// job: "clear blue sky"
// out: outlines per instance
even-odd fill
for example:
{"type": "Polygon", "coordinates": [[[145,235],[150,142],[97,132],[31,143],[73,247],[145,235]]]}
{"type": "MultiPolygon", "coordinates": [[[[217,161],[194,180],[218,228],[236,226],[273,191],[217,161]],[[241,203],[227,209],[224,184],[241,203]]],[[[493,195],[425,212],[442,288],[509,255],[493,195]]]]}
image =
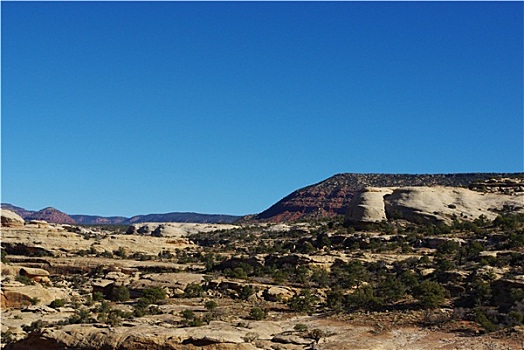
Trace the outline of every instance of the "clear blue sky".
{"type": "Polygon", "coordinates": [[[179,211],[240,214],[259,213],[294,190],[344,172],[381,173],[523,172],[523,2],[329,2],[223,2],[2,2],[2,201],[36,210],[50,205],[71,214],[130,215],[179,211]]]}

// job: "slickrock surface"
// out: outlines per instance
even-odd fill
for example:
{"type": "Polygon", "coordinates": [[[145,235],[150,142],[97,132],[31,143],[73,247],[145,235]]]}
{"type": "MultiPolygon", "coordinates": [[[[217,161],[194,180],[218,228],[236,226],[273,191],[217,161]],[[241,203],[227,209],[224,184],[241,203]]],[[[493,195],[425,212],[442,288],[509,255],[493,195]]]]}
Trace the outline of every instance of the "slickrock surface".
{"type": "Polygon", "coordinates": [[[511,208],[515,213],[524,212],[524,192],[512,194],[496,193],[484,193],[463,188],[438,186],[432,187],[422,187],[380,188],[367,188],[363,191],[359,191],[349,204],[346,222],[362,222],[366,223],[385,221],[387,217],[401,217],[411,221],[418,220],[451,224],[454,217],[463,220],[472,221],[482,215],[491,220],[495,219],[505,208],[511,208]]]}
{"type": "Polygon", "coordinates": [[[3,209],[1,211],[0,209],[1,215],[1,226],[4,227],[20,227],[24,226],[24,219],[20,216],[17,214],[9,210],[3,209]]]}

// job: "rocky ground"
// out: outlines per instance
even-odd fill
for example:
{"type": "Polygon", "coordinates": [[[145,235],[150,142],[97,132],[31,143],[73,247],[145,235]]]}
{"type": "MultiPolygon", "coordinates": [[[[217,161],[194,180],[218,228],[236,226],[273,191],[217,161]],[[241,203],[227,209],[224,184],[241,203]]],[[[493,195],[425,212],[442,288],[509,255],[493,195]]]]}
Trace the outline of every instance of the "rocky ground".
{"type": "MultiPolygon", "coordinates": [[[[454,241],[466,243],[474,237],[464,229],[451,235],[419,234],[410,247],[391,246],[400,235],[398,230],[409,223],[401,222],[396,226],[359,231],[341,226],[342,220],[291,224],[219,225],[197,224],[138,224],[123,230],[111,231],[98,227],[51,224],[40,221],[24,222],[9,214],[2,215],[2,348],[15,349],[352,349],[524,349],[524,330],[520,319],[509,325],[503,323],[488,331],[478,319],[460,315],[468,312],[456,306],[454,288],[461,287],[460,283],[445,286],[451,293],[436,306],[418,308],[415,291],[380,307],[335,307],[329,293],[336,289],[331,280],[338,266],[358,261],[371,271],[377,261],[387,269],[398,269],[401,264],[427,257],[423,265],[412,267],[421,276],[432,275],[439,268],[431,265],[443,243],[454,241]],[[308,297],[306,290],[316,295],[310,304],[304,304],[308,297]],[[327,274],[324,279],[314,274],[323,271],[327,274]],[[374,247],[374,242],[382,242],[383,246],[374,247]],[[302,277],[302,267],[309,269],[302,277]]],[[[490,273],[493,288],[502,280],[504,288],[523,289],[522,267],[508,266],[484,266],[490,273]]],[[[481,254],[498,257],[502,253],[501,246],[493,245],[481,254]]],[[[377,282],[371,277],[363,277],[362,285],[370,285],[377,282]]],[[[465,267],[454,271],[456,275],[472,273],[465,267]]],[[[358,284],[345,290],[354,294],[361,289],[358,284]]],[[[522,253],[522,246],[508,250],[513,254],[522,253]]],[[[378,283],[375,295],[381,295],[378,283]]]]}

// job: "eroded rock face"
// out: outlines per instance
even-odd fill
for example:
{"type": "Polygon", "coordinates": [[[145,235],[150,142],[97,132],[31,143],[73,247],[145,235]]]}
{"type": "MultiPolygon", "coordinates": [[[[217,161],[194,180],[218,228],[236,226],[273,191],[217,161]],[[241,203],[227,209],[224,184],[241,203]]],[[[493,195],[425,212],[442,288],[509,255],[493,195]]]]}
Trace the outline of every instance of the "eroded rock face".
{"type": "Polygon", "coordinates": [[[1,309],[3,310],[9,308],[18,308],[30,305],[37,300],[39,304],[47,305],[56,298],[68,298],[66,293],[57,288],[46,288],[37,283],[33,285],[25,285],[16,281],[2,282],[1,301],[1,309]]]}
{"type": "Polygon", "coordinates": [[[46,329],[40,333],[32,333],[25,339],[12,345],[9,349],[44,349],[48,350],[72,348],[77,349],[101,349],[106,348],[126,350],[153,349],[180,350],[185,349],[236,349],[240,350],[257,349],[254,345],[244,341],[246,331],[242,332],[222,322],[214,322],[210,325],[197,328],[177,328],[142,325],[139,331],[133,327],[122,327],[102,329],[91,325],[68,325],[60,329],[46,329]]]}
{"type": "Polygon", "coordinates": [[[366,223],[381,222],[387,220],[385,207],[384,196],[389,195],[394,191],[388,188],[368,188],[364,190],[357,192],[351,202],[349,203],[347,215],[347,220],[354,222],[362,222],[366,223]]]}
{"type": "Polygon", "coordinates": [[[22,217],[15,213],[9,210],[2,209],[1,212],[1,226],[4,227],[20,227],[24,226],[24,220],[22,217]]]}
{"type": "Polygon", "coordinates": [[[137,234],[140,235],[159,237],[184,237],[190,234],[200,232],[206,232],[221,229],[230,229],[238,226],[225,224],[210,224],[188,223],[178,223],[172,222],[166,223],[153,222],[149,223],[141,223],[130,225],[125,233],[131,235],[137,234]]]}
{"type": "Polygon", "coordinates": [[[43,269],[36,268],[22,267],[20,270],[19,274],[27,277],[33,281],[36,282],[45,284],[50,283],[49,275],[50,275],[48,271],[43,269]]]}
{"type": "Polygon", "coordinates": [[[483,173],[446,174],[357,174],[347,173],[336,175],[321,182],[295,191],[276,203],[265,211],[249,219],[256,221],[289,222],[307,219],[325,218],[346,214],[348,205],[356,192],[361,191],[367,187],[391,188],[405,186],[469,186],[473,181],[487,180],[499,177],[506,178],[513,178],[523,174],[483,173]]]}
{"type": "Polygon", "coordinates": [[[350,203],[346,217],[346,223],[350,224],[359,223],[368,223],[384,221],[388,218],[401,218],[411,221],[417,221],[452,224],[453,218],[471,221],[483,215],[489,220],[493,220],[503,208],[512,208],[514,212],[524,212],[524,193],[520,192],[511,195],[500,193],[482,193],[463,188],[436,186],[432,187],[423,186],[419,187],[381,188],[368,188],[357,193],[350,203]]]}

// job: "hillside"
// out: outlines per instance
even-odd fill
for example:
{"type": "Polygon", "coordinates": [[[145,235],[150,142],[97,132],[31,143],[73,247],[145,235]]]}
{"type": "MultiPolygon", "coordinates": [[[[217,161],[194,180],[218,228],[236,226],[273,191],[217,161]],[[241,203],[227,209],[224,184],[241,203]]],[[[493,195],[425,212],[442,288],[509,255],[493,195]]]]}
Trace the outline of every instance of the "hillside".
{"type": "Polygon", "coordinates": [[[75,224],[77,222],[68,215],[56,209],[51,207],[47,207],[38,211],[33,212],[26,216],[22,216],[26,221],[35,220],[42,220],[46,221],[50,223],[75,224]]]}
{"type": "Polygon", "coordinates": [[[23,218],[29,217],[30,216],[36,212],[34,211],[27,210],[21,207],[18,207],[11,204],[6,203],[2,203],[1,206],[2,210],[3,209],[9,210],[19,215],[23,218]]]}
{"type": "Polygon", "coordinates": [[[346,173],[333,176],[321,182],[295,191],[290,194],[263,212],[255,216],[250,220],[257,221],[284,222],[331,217],[345,214],[349,203],[355,192],[368,187],[420,186],[440,186],[467,187],[473,182],[502,177],[523,177],[524,173],[469,173],[447,174],[363,174],[346,173]]]}

